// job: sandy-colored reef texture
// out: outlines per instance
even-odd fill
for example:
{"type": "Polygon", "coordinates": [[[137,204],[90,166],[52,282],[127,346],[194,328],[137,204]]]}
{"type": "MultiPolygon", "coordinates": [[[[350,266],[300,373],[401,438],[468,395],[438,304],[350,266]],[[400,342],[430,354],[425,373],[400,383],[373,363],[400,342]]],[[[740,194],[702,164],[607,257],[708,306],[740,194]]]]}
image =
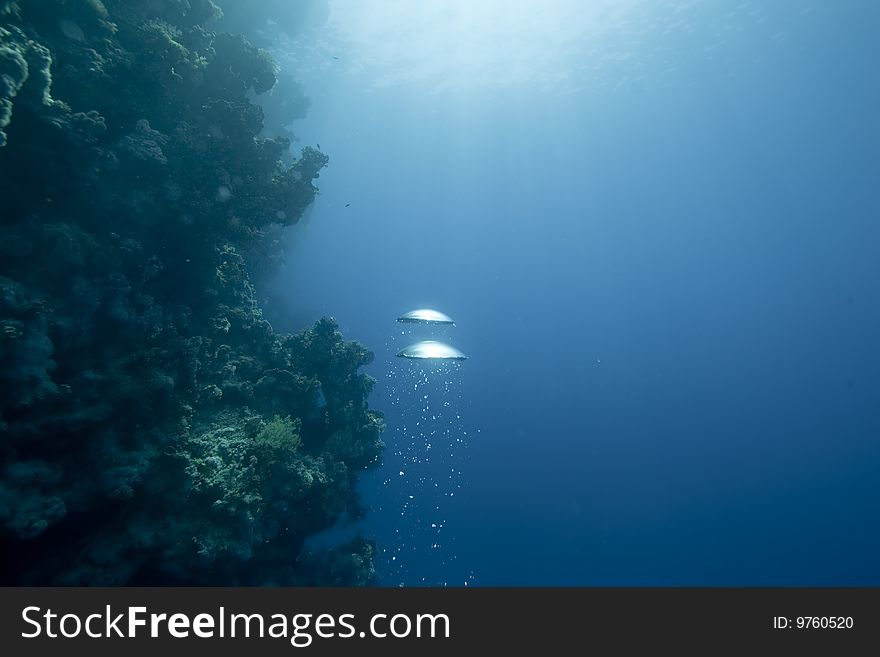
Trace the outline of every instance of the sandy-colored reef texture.
{"type": "Polygon", "coordinates": [[[318,192],[314,182],[328,159],[311,147],[290,159],[287,138],[259,139],[264,113],[250,98],[274,87],[277,69],[270,56],[240,36],[210,30],[217,7],[208,0],[0,0],[0,471],[0,584],[226,584],[230,585],[365,584],[372,582],[374,545],[360,538],[330,551],[303,550],[307,538],[361,511],[354,488],[359,474],[381,460],[383,421],[366,403],[374,380],[359,371],[373,356],[363,345],[344,341],[334,322],[326,318],[298,335],[277,334],[263,317],[251,282],[278,253],[278,227],[296,223],[318,192]]]}

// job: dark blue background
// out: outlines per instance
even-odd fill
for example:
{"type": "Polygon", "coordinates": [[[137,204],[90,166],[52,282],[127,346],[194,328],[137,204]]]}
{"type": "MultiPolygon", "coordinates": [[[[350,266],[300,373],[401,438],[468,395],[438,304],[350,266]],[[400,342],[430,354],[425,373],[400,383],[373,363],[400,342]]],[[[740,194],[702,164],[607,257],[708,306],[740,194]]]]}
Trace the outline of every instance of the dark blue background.
{"type": "Polygon", "coordinates": [[[718,45],[700,30],[738,3],[698,3],[684,12],[695,28],[684,32],[648,31],[631,41],[641,75],[567,94],[523,84],[435,93],[426,82],[370,90],[358,76],[303,75],[314,106],[297,131],[305,144],[319,142],[332,159],[308,224],[292,233],[289,264],[272,286],[268,314],[281,329],[298,329],[324,313],[335,316],[348,337],[363,341],[378,354],[369,370],[379,381],[371,403],[388,414],[386,466],[363,480],[365,503],[374,510],[360,526],[386,549],[402,540],[414,546],[404,565],[382,561],[384,583],[435,584],[777,585],[880,584],[880,197],[880,78],[876,3],[775,3],[754,23],[747,12],[729,20],[733,37],[718,45]],[[418,491],[422,506],[441,505],[457,560],[439,560],[412,514],[399,514],[407,489],[397,475],[400,448],[410,443],[413,422],[426,415],[420,399],[400,386],[412,364],[392,357],[401,342],[396,315],[420,306],[437,307],[458,321],[449,339],[472,357],[453,373],[452,402],[461,418],[441,420],[449,433],[468,432],[466,449],[424,471],[442,482],[447,465],[461,468],[461,490],[455,499],[418,491]]]}

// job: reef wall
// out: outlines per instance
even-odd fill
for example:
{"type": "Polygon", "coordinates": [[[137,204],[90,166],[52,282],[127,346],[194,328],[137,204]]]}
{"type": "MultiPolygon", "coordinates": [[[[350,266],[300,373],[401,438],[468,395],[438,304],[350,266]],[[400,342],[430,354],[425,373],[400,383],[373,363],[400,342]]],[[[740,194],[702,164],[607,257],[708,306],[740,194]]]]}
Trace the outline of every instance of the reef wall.
{"type": "Polygon", "coordinates": [[[383,421],[366,403],[374,380],[359,371],[373,356],[363,345],[345,341],[330,318],[295,336],[278,333],[263,319],[252,282],[278,255],[278,227],[296,223],[317,193],[314,182],[329,158],[308,146],[290,162],[287,138],[261,139],[262,109],[248,98],[272,89],[277,71],[271,57],[239,36],[209,30],[218,8],[209,0],[0,0],[0,421],[0,584],[135,584],[364,584],[372,582],[374,545],[361,539],[324,553],[305,553],[304,539],[360,512],[354,488],[359,472],[380,462],[383,421]]]}

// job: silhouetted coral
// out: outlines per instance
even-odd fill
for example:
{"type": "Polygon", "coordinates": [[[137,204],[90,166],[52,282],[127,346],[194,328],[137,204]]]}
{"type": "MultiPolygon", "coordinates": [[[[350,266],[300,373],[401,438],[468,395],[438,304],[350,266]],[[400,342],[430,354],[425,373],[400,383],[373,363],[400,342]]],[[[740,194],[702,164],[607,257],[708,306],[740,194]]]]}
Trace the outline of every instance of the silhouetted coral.
{"type": "Polygon", "coordinates": [[[302,554],[305,539],[359,510],[354,488],[359,472],[379,463],[383,420],[366,405],[373,381],[358,370],[373,357],[363,346],[345,341],[330,318],[297,335],[277,335],[262,315],[250,277],[263,270],[277,226],[295,224],[318,193],[314,183],[328,157],[312,147],[286,165],[287,138],[262,139],[263,112],[247,95],[272,89],[277,71],[269,55],[239,36],[214,34],[205,26],[218,12],[211,0],[22,0],[0,3],[0,195],[4,203],[0,241],[0,531],[7,553],[0,571],[3,583],[54,584],[365,584],[373,579],[372,545],[361,541],[321,554],[302,554]]]}

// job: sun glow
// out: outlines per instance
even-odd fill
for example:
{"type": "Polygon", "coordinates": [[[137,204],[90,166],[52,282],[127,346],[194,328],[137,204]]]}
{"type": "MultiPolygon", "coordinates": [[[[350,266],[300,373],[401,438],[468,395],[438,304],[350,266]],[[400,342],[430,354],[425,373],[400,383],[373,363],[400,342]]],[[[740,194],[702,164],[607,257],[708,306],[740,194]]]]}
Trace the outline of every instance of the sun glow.
{"type": "Polygon", "coordinates": [[[588,61],[601,34],[613,29],[639,0],[548,0],[540,2],[493,0],[427,0],[416,2],[409,0],[332,0],[330,23],[342,42],[350,44],[355,60],[352,65],[370,74],[376,87],[430,81],[434,91],[528,83],[556,86],[570,74],[572,61],[588,61]]]}

